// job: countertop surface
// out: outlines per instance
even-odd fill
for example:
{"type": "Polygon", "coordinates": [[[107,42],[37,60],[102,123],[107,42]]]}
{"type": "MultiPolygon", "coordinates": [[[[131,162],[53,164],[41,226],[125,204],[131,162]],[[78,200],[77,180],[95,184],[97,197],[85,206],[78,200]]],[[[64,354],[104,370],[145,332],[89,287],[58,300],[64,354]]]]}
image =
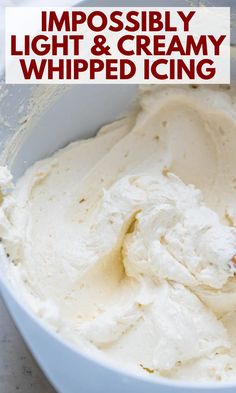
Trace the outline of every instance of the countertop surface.
{"type": "Polygon", "coordinates": [[[55,390],[50,385],[37,365],[25,345],[20,335],[14,325],[0,297],[0,393],[55,393],[55,390]]]}

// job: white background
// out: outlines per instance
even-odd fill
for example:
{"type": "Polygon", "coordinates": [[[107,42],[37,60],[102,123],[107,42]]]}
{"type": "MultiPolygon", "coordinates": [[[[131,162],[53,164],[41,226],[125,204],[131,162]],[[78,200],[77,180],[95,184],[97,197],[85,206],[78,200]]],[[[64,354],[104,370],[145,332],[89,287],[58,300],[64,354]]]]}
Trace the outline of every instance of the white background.
{"type": "MultiPolygon", "coordinates": [[[[206,81],[202,79],[196,74],[195,79],[190,80],[184,72],[182,80],[157,80],[151,74],[149,80],[145,80],[144,75],[144,59],[147,59],[147,55],[127,57],[135,63],[137,70],[135,76],[131,79],[123,81],[119,80],[107,80],[105,70],[96,74],[96,80],[90,80],[89,70],[81,73],[79,80],[59,80],[58,73],[55,73],[53,80],[48,80],[45,73],[42,80],[37,80],[33,74],[30,80],[25,80],[21,68],[19,60],[23,56],[11,56],[10,51],[10,39],[11,35],[16,35],[17,39],[17,49],[23,41],[24,35],[28,34],[32,37],[41,33],[41,8],[9,8],[6,15],[7,19],[6,30],[7,37],[6,74],[6,83],[84,83],[88,84],[101,83],[173,83],[218,83],[225,84],[230,82],[230,25],[229,10],[225,8],[208,8],[204,7],[196,8],[183,8],[186,14],[192,10],[196,12],[190,23],[190,29],[188,33],[183,33],[183,23],[177,13],[178,8],[159,8],[159,9],[164,15],[165,11],[171,10],[171,24],[178,27],[178,31],[174,34],[178,35],[185,48],[186,35],[193,35],[197,40],[202,35],[213,35],[218,38],[221,34],[226,34],[226,38],[221,46],[220,56],[214,56],[213,47],[212,43],[208,46],[209,54],[207,57],[213,60],[216,73],[212,79],[206,81]],[[21,23],[22,19],[25,23],[21,23]]],[[[80,58],[88,60],[92,58],[97,60],[97,57],[92,55],[89,50],[93,45],[94,38],[97,34],[101,34],[105,35],[111,49],[112,59],[128,59],[118,52],[117,45],[118,40],[124,35],[124,32],[111,33],[108,28],[100,33],[93,32],[88,29],[85,22],[77,31],[85,36],[81,48],[81,54],[80,58]]],[[[164,56],[167,60],[171,58],[176,59],[180,58],[185,60],[187,65],[190,58],[194,58],[197,62],[205,57],[201,55],[197,56],[193,54],[183,57],[176,52],[169,56],[164,56]]],[[[47,55],[45,58],[54,60],[56,66],[61,56],[61,51],[57,56],[47,55]]],[[[42,58],[33,54],[29,57],[25,57],[26,61],[35,58],[39,65],[42,58]]],[[[122,19],[125,25],[125,13],[135,8],[121,8],[117,8],[124,13],[122,19]]],[[[167,43],[171,38],[174,33],[162,31],[160,34],[165,34],[167,43]]],[[[113,7],[111,9],[107,8],[102,8],[108,19],[113,7]]],[[[152,11],[152,8],[146,7],[135,7],[140,11],[152,11]]],[[[63,34],[68,34],[63,30],[57,33],[60,41],[63,34]]],[[[158,58],[155,56],[148,56],[151,63],[158,58]]],[[[62,11],[60,8],[54,8],[59,17],[62,11]]],[[[137,36],[143,34],[140,30],[131,34],[137,36]]],[[[148,34],[151,39],[156,33],[149,32],[148,34]]],[[[73,50],[68,58],[73,60],[73,50]]],[[[98,59],[109,59],[109,57],[103,56],[98,59]]],[[[49,36],[56,33],[56,31],[46,34],[49,36]]],[[[73,10],[68,7],[67,11],[71,12],[73,10]]],[[[92,11],[85,8],[88,14],[92,11]]],[[[77,32],[70,32],[70,34],[78,34],[77,32]]],[[[163,72],[169,68],[165,66],[163,72]]],[[[132,48],[136,45],[132,44],[132,48]]]]}

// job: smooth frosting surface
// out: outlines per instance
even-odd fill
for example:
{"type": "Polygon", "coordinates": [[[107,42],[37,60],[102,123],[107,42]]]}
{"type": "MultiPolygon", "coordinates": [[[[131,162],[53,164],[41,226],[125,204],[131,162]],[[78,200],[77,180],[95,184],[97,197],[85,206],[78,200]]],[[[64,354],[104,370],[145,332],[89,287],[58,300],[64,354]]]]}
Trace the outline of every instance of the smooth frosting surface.
{"type": "Polygon", "coordinates": [[[210,381],[235,380],[236,364],[236,174],[236,96],[231,89],[211,87],[162,87],[142,87],[135,108],[124,118],[104,127],[94,138],[73,143],[48,158],[33,165],[13,188],[10,173],[3,166],[0,171],[1,203],[0,237],[10,260],[7,269],[12,284],[35,313],[67,340],[96,355],[110,358],[118,365],[140,373],[194,381],[210,381]]]}

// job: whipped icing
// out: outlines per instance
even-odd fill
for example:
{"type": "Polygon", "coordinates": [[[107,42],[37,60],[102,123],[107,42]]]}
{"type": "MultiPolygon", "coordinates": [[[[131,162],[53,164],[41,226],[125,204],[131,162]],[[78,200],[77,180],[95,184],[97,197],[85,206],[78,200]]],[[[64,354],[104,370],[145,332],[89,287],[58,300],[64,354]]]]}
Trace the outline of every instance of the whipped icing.
{"type": "Polygon", "coordinates": [[[146,87],[141,89],[136,108],[121,119],[105,127],[93,138],[73,143],[47,159],[34,164],[13,187],[9,170],[3,166],[0,171],[1,203],[0,237],[9,259],[7,268],[11,283],[34,313],[66,339],[95,354],[112,360],[118,365],[140,373],[194,381],[216,381],[236,379],[236,337],[234,330],[236,319],[236,266],[234,258],[236,254],[236,110],[235,93],[224,88],[186,87],[146,87]]]}

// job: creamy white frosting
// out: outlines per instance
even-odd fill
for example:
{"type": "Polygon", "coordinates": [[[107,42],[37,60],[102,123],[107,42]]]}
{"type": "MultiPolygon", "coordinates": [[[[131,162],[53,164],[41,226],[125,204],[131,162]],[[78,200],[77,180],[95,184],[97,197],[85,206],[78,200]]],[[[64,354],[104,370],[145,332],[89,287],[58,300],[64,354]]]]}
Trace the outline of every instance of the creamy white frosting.
{"type": "Polygon", "coordinates": [[[83,141],[78,141],[59,151],[49,158],[32,165],[13,189],[10,174],[6,168],[0,170],[0,184],[2,191],[0,234],[4,247],[10,257],[8,272],[12,283],[35,313],[67,340],[98,355],[110,358],[120,366],[145,374],[151,373],[172,378],[195,380],[236,380],[236,338],[233,327],[236,321],[236,265],[233,258],[236,254],[236,106],[234,92],[223,88],[162,87],[142,88],[136,106],[125,118],[103,128],[96,137],[83,141]]]}

